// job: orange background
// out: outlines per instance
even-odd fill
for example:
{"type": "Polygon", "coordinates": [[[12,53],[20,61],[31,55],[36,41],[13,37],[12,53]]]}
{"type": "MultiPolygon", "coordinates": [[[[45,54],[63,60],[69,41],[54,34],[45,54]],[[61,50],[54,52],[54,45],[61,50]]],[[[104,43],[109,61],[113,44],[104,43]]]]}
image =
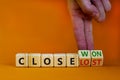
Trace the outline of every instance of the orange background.
{"type": "Polygon", "coordinates": [[[77,45],[74,36],[72,24],[68,11],[67,4],[67,0],[0,0],[0,70],[1,78],[6,79],[17,79],[19,80],[24,79],[28,80],[39,79],[55,79],[59,80],[64,79],[71,79],[69,80],[76,79],[88,79],[92,78],[93,80],[97,78],[97,80],[106,79],[110,78],[111,80],[114,79],[120,79],[118,76],[120,73],[120,67],[119,69],[120,61],[120,47],[119,49],[120,41],[120,10],[119,6],[120,0],[111,0],[112,4],[112,10],[107,14],[107,18],[105,22],[101,23],[96,23],[98,22],[93,21],[93,30],[95,46],[95,49],[99,49],[103,50],[105,59],[105,63],[104,61],[105,66],[103,67],[96,67],[88,68],[84,67],[78,68],[32,68],[28,69],[24,68],[16,68],[15,65],[15,54],[18,52],[56,52],[54,53],[61,52],[77,52],[77,45]],[[108,75],[112,77],[107,77],[108,75]],[[119,67],[114,67],[117,66],[119,67]]]}

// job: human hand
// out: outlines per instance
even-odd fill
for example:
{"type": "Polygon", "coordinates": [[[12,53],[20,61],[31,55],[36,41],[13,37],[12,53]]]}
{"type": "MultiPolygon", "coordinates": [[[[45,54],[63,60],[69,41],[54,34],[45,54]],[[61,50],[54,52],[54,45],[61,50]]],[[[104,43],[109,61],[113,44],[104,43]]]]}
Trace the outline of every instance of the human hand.
{"type": "Polygon", "coordinates": [[[111,6],[109,0],[68,0],[70,13],[71,15],[72,21],[73,19],[74,28],[75,36],[77,41],[78,47],[78,49],[84,50],[88,50],[86,49],[90,50],[94,49],[93,37],[92,32],[92,19],[93,17],[96,21],[100,22],[105,20],[106,11],[107,13],[111,8],[111,6]]]}

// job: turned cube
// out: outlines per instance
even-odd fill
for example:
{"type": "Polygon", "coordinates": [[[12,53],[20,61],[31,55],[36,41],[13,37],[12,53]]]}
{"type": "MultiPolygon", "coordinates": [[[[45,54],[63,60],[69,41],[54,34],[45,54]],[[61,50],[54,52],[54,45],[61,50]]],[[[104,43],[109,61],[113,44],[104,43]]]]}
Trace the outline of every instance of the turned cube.
{"type": "Polygon", "coordinates": [[[92,59],[91,62],[91,66],[103,66],[103,54],[102,50],[91,50],[91,55],[92,59]]]}
{"type": "Polygon", "coordinates": [[[91,59],[90,50],[79,50],[78,53],[80,62],[80,66],[90,66],[91,62],[91,59]]]}

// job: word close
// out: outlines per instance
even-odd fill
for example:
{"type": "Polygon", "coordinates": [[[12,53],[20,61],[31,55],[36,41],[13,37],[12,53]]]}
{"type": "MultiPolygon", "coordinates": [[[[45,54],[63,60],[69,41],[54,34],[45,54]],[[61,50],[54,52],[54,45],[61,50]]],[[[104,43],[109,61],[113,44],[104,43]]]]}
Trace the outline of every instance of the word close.
{"type": "Polygon", "coordinates": [[[54,53],[55,54],[45,53],[46,54],[42,53],[43,54],[37,53],[20,53],[16,54],[16,67],[72,67],[87,66],[103,66],[103,55],[102,50],[78,50],[78,53],[54,53]]]}

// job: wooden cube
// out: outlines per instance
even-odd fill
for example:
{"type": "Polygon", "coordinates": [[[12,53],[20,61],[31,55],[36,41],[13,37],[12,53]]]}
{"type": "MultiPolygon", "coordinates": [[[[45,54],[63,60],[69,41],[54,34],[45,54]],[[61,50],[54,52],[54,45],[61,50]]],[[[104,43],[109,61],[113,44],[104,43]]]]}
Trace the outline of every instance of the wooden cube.
{"type": "Polygon", "coordinates": [[[91,66],[103,66],[103,54],[102,50],[91,50],[91,55],[92,59],[91,66]]]}
{"type": "Polygon", "coordinates": [[[50,53],[46,54],[41,54],[41,66],[44,67],[53,67],[53,54],[48,54],[50,53]]]}
{"type": "Polygon", "coordinates": [[[20,53],[16,54],[16,67],[28,67],[28,54],[24,53],[20,53]]]}
{"type": "Polygon", "coordinates": [[[66,67],[66,54],[60,53],[56,53],[58,54],[54,54],[54,67],[66,67]]]}
{"type": "Polygon", "coordinates": [[[66,54],[67,56],[67,67],[78,67],[79,65],[79,63],[78,60],[79,62],[78,58],[78,54],[74,53],[68,53],[66,54]]]}
{"type": "Polygon", "coordinates": [[[32,53],[30,54],[29,55],[29,67],[40,67],[40,62],[41,54],[37,53],[32,53]]]}
{"type": "Polygon", "coordinates": [[[80,62],[80,66],[90,66],[91,62],[91,59],[90,50],[79,50],[78,53],[80,62]]]}

